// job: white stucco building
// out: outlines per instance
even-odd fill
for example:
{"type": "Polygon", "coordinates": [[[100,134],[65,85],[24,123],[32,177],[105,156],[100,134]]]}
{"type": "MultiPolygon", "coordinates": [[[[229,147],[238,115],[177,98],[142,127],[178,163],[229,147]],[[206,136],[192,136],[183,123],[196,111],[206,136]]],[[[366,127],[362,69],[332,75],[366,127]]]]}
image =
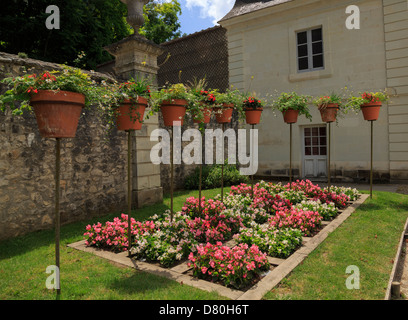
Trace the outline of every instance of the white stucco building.
{"type": "MultiPolygon", "coordinates": [[[[315,96],[337,91],[346,86],[354,91],[375,91],[387,89],[394,94],[388,104],[383,105],[379,120],[374,123],[374,180],[399,182],[408,181],[408,0],[361,0],[347,1],[329,0],[325,1],[311,0],[237,0],[232,10],[219,22],[227,31],[229,54],[229,83],[243,90],[248,90],[252,76],[251,90],[264,97],[275,92],[295,92],[315,96]],[[351,5],[357,6],[360,12],[360,29],[348,29],[345,22],[351,13],[346,13],[346,8],[351,5]]],[[[331,176],[345,181],[367,181],[370,167],[370,123],[364,120],[362,114],[352,113],[331,126],[331,176]]],[[[327,177],[327,126],[321,120],[319,111],[311,105],[313,118],[312,122],[301,116],[293,128],[293,168],[296,177],[314,179],[327,177]]],[[[268,109],[264,111],[259,130],[259,176],[288,177],[289,161],[289,126],[283,122],[282,115],[268,109]]]]}

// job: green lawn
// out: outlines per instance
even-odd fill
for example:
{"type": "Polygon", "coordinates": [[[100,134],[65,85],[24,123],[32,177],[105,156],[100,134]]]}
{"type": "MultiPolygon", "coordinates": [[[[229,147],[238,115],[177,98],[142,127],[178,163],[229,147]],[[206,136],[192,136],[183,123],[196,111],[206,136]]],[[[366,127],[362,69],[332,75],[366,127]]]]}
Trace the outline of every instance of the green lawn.
{"type": "MultiPolygon", "coordinates": [[[[298,267],[280,285],[265,296],[266,299],[383,299],[400,235],[408,215],[408,196],[375,191],[373,200],[369,200],[363,205],[333,233],[298,267]],[[348,290],[344,284],[348,276],[345,271],[348,265],[359,266],[361,278],[361,290],[348,290]]],[[[61,230],[61,299],[174,299],[178,300],[213,299],[224,299],[216,293],[210,293],[163,278],[116,265],[95,256],[66,247],[66,245],[83,239],[82,235],[87,224],[112,220],[118,212],[105,217],[63,226],[61,230]]],[[[0,242],[0,300],[21,299],[55,299],[55,293],[45,288],[45,282],[47,278],[46,267],[54,264],[54,230],[48,230],[33,233],[6,241],[0,242]]],[[[145,219],[151,215],[166,210],[169,206],[170,200],[167,196],[163,204],[151,206],[135,211],[132,216],[139,220],[145,219]]],[[[174,204],[176,210],[180,209],[187,197],[199,195],[197,191],[175,193],[174,204]]],[[[221,189],[205,190],[202,195],[212,197],[219,193],[221,189]]]]}
{"type": "Polygon", "coordinates": [[[353,214],[314,251],[285,279],[281,282],[279,286],[267,294],[263,299],[298,299],[302,300],[309,299],[313,300],[320,299],[339,300],[384,299],[385,294],[401,234],[408,215],[408,196],[394,193],[382,192],[374,192],[373,199],[368,198],[353,214]],[[346,268],[351,265],[358,266],[360,274],[360,289],[350,291],[346,286],[346,279],[352,274],[346,274],[346,268]]]}

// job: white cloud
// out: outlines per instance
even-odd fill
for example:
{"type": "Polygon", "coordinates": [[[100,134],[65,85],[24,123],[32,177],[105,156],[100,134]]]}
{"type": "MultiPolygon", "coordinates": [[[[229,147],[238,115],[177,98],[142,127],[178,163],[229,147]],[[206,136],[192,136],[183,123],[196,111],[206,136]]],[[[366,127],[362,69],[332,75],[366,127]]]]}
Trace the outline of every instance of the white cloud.
{"type": "Polygon", "coordinates": [[[224,16],[231,10],[236,0],[186,0],[186,7],[189,9],[193,9],[194,6],[200,9],[200,16],[203,18],[211,18],[214,24],[215,24],[224,16]]]}

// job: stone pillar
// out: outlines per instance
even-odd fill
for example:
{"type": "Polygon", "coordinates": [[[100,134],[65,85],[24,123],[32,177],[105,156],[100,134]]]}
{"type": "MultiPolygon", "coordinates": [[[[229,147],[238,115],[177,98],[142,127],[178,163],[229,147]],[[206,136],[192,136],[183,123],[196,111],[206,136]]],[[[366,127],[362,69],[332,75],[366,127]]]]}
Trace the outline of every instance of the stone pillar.
{"type": "MultiPolygon", "coordinates": [[[[137,208],[163,201],[163,190],[161,186],[160,173],[160,165],[154,165],[150,159],[150,151],[156,142],[150,142],[150,133],[155,129],[159,127],[158,114],[146,120],[141,130],[136,132],[133,144],[133,164],[132,168],[133,174],[133,206],[137,208]]],[[[157,74],[158,70],[157,61],[157,57],[163,53],[161,46],[156,44],[137,34],[135,34],[104,48],[115,57],[115,67],[114,69],[118,79],[127,80],[132,77],[135,79],[149,78],[155,87],[157,84],[157,74]]],[[[146,109],[146,113],[150,110],[146,109]]]]}

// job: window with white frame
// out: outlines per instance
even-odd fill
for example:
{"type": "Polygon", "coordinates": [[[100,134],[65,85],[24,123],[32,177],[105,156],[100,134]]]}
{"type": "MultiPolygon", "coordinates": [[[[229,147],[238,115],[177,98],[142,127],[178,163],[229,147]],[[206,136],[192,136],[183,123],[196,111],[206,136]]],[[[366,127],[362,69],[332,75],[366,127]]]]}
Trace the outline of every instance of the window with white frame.
{"type": "Polygon", "coordinates": [[[319,70],[325,69],[324,68],[323,38],[322,27],[320,27],[302,31],[296,33],[297,43],[297,58],[298,72],[303,72],[319,70]]]}

